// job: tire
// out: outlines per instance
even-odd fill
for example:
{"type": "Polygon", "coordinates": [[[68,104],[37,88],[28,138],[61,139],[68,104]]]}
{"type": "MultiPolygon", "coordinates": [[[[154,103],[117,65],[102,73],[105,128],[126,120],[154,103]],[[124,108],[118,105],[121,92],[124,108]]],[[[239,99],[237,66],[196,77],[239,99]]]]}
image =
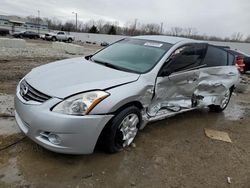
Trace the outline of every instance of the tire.
{"type": "Polygon", "coordinates": [[[70,37],[68,40],[69,44],[70,43],[73,41],[70,37]]]}
{"type": "Polygon", "coordinates": [[[209,108],[210,112],[221,112],[225,110],[228,105],[231,98],[232,93],[233,89],[231,88],[232,89],[228,89],[225,94],[223,99],[222,100],[222,104],[220,105],[210,105],[209,108]]]}
{"type": "Polygon", "coordinates": [[[56,41],[56,37],[52,37],[52,39],[51,39],[53,42],[56,41]]]}
{"type": "Polygon", "coordinates": [[[130,106],[118,113],[109,123],[105,128],[103,133],[102,144],[106,152],[111,153],[116,153],[123,150],[123,149],[127,147],[132,143],[138,132],[140,126],[141,120],[141,115],[140,111],[137,107],[133,106],[130,106]],[[127,135],[127,139],[124,138],[125,135],[127,135]],[[125,132],[122,131],[127,131],[125,132]]]}

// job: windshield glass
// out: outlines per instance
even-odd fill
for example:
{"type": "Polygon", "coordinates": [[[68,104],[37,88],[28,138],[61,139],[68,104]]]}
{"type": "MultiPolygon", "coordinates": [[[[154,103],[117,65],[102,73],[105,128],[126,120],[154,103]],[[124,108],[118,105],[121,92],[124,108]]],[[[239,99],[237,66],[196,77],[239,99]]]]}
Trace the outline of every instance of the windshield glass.
{"type": "Polygon", "coordinates": [[[134,72],[139,73],[143,73],[147,72],[153,68],[166,52],[170,49],[172,45],[168,43],[161,42],[148,40],[137,39],[133,39],[125,39],[114,44],[106,48],[94,55],[91,59],[92,60],[98,63],[103,64],[112,68],[121,69],[119,70],[134,72]]]}

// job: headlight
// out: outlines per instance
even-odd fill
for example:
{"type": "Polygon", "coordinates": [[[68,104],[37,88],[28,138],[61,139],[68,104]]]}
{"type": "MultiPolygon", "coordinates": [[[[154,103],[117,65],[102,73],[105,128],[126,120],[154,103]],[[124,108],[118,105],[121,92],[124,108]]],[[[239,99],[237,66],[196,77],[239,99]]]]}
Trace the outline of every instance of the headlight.
{"type": "Polygon", "coordinates": [[[61,114],[78,115],[85,115],[89,113],[96,105],[104,99],[109,96],[109,93],[102,91],[91,91],[93,92],[88,92],[75,95],[66,99],[55,106],[52,110],[54,112],[63,113],[61,114]]]}

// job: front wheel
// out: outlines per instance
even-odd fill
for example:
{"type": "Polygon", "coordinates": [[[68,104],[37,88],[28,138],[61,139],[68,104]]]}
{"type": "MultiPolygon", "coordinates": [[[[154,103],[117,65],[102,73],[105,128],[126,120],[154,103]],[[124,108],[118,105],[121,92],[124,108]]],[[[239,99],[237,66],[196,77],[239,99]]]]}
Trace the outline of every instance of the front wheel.
{"type": "Polygon", "coordinates": [[[212,112],[221,112],[226,109],[227,106],[230,100],[232,93],[232,89],[228,89],[225,93],[223,97],[220,105],[211,105],[209,106],[209,110],[212,112]]]}
{"type": "Polygon", "coordinates": [[[133,106],[132,106],[125,109],[116,115],[111,121],[104,133],[104,138],[103,138],[105,150],[110,153],[115,153],[120,151],[127,147],[132,143],[136,136],[138,132],[141,121],[141,116],[140,111],[137,107],[133,106]]]}

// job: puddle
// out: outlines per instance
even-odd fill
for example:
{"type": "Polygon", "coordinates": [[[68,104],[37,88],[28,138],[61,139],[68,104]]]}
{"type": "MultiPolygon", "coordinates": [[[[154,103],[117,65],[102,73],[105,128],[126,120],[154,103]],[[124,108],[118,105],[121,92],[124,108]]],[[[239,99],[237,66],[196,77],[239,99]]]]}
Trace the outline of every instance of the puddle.
{"type": "Polygon", "coordinates": [[[0,118],[0,136],[7,136],[12,135],[18,133],[20,133],[20,131],[17,125],[16,124],[15,119],[13,118],[0,118]]]}

